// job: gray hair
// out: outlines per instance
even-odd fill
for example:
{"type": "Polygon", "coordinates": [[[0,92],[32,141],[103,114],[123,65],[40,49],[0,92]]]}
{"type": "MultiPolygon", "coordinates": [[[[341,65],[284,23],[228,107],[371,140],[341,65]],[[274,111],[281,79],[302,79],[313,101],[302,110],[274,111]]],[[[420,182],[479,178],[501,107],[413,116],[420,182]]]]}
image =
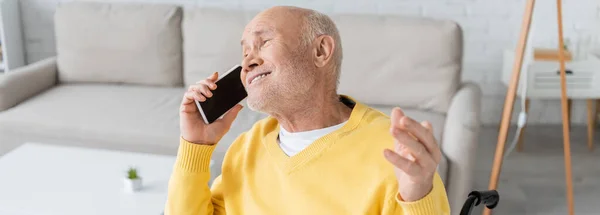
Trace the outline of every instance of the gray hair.
{"type": "Polygon", "coordinates": [[[335,45],[335,49],[333,55],[335,73],[334,76],[336,83],[336,90],[338,85],[341,72],[343,54],[340,34],[335,24],[331,18],[324,14],[314,10],[307,9],[308,14],[305,17],[304,29],[302,37],[303,42],[305,46],[310,45],[315,38],[322,35],[326,35],[330,36],[334,39],[335,45]]]}

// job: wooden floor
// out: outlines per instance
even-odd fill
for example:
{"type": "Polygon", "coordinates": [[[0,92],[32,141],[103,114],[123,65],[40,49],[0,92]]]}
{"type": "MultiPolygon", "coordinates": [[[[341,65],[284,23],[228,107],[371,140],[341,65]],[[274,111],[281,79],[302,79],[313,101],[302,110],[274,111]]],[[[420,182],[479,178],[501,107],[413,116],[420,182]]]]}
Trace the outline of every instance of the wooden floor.
{"type": "MultiPolygon", "coordinates": [[[[525,135],[524,152],[512,152],[503,164],[498,190],[500,194],[500,202],[493,214],[498,215],[510,214],[561,215],[567,214],[565,191],[564,163],[561,125],[543,126],[528,126],[525,135]]],[[[575,214],[581,214],[585,215],[600,214],[600,130],[596,130],[595,151],[589,152],[587,146],[586,126],[573,126],[571,130],[571,142],[573,178],[575,202],[575,214]]],[[[487,190],[497,139],[498,127],[484,127],[481,132],[477,167],[475,171],[475,190],[487,190]]],[[[508,138],[511,142],[515,128],[513,127],[508,138]]],[[[472,212],[474,214],[481,214],[480,210],[472,212]]]]}

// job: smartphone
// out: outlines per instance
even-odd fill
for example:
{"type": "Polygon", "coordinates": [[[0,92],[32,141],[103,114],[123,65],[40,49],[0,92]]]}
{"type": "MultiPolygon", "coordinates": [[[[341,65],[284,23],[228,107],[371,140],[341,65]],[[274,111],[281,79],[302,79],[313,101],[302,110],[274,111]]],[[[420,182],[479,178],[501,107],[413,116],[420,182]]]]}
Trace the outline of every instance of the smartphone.
{"type": "Polygon", "coordinates": [[[216,82],[217,88],[212,91],[212,97],[207,99],[203,102],[195,101],[199,111],[201,114],[205,123],[210,124],[223,116],[228,111],[247,97],[247,92],[242,83],[240,76],[242,71],[242,66],[236,65],[224,74],[220,76],[216,82]]]}

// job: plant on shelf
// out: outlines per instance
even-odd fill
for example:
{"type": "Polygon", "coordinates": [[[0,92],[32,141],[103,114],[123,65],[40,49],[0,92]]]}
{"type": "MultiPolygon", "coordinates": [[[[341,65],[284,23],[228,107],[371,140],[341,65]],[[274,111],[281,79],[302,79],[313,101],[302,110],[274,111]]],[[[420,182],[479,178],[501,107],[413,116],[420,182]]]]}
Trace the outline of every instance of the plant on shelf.
{"type": "Polygon", "coordinates": [[[124,187],[127,192],[133,192],[141,190],[142,186],[142,180],[138,173],[137,169],[133,167],[131,167],[127,170],[126,174],[126,178],[124,180],[124,187]]]}

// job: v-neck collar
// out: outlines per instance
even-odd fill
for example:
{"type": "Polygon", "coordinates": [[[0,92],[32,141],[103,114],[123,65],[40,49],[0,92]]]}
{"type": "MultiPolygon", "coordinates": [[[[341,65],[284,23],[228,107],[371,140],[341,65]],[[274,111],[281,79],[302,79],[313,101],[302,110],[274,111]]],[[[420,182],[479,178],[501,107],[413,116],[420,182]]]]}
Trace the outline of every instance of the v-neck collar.
{"type": "Polygon", "coordinates": [[[267,150],[269,155],[273,158],[279,168],[286,173],[290,173],[307,163],[324,152],[328,148],[334,144],[341,135],[354,129],[357,127],[364,115],[367,109],[365,105],[357,102],[349,96],[341,96],[343,101],[345,99],[355,104],[354,105],[351,114],[346,124],[339,129],[327,134],[316,140],[304,149],[295,155],[290,157],[281,149],[277,140],[280,131],[280,127],[277,122],[275,129],[265,135],[262,141],[267,150]]]}

